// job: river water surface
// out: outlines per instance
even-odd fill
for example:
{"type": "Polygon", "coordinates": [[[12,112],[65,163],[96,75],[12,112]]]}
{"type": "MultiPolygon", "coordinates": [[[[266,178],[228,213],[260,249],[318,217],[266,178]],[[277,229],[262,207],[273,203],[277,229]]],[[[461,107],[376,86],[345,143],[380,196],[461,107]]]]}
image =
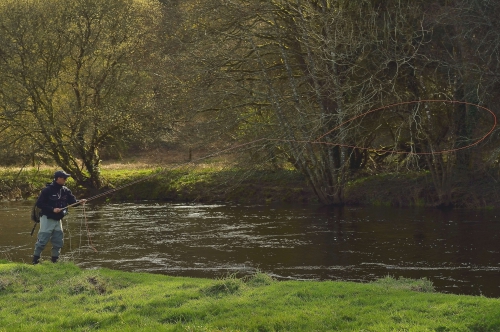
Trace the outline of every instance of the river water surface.
{"type": "MultiPolygon", "coordinates": [[[[85,211],[75,207],[64,221],[65,244],[61,258],[73,261],[83,268],[105,267],[119,270],[148,272],[182,276],[217,278],[234,274],[241,276],[261,271],[280,279],[317,280],[339,280],[367,282],[386,276],[429,279],[440,292],[500,297],[500,211],[489,211],[380,208],[351,207],[341,208],[329,208],[306,205],[208,205],[141,202],[99,205],[88,203],[85,211]]],[[[30,263],[36,236],[30,237],[32,224],[29,218],[31,203],[25,202],[0,202],[0,258],[30,263]]],[[[41,256],[47,265],[50,254],[50,243],[41,256]]]]}

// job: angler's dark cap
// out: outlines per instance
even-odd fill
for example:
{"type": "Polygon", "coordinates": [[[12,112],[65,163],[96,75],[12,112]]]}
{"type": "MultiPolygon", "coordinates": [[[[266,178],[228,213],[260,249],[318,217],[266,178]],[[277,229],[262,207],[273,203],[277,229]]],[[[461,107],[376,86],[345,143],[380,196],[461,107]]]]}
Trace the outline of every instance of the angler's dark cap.
{"type": "Polygon", "coordinates": [[[61,170],[59,170],[54,173],[54,179],[61,178],[68,179],[66,178],[71,177],[71,175],[61,170]]]}

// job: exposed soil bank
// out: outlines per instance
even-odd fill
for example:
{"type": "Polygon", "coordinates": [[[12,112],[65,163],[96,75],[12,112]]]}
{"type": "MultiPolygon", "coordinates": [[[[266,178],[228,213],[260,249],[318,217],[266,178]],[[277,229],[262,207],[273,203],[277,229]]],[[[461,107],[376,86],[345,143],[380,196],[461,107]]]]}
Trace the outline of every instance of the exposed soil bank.
{"type": "MultiPolygon", "coordinates": [[[[201,202],[205,203],[222,202],[265,204],[272,202],[285,202],[319,204],[315,195],[301,175],[292,170],[254,170],[250,171],[237,169],[227,170],[201,169],[161,171],[151,169],[133,170],[103,170],[103,176],[108,187],[100,192],[126,186],[99,199],[110,201],[125,201],[154,200],[180,202],[201,202]]],[[[412,206],[436,206],[438,198],[429,174],[424,172],[407,174],[400,173],[379,175],[353,180],[346,188],[345,201],[347,205],[412,206]]],[[[500,192],[496,178],[484,177],[457,180],[452,187],[452,203],[454,207],[475,208],[500,208],[500,192]]],[[[28,170],[22,172],[5,170],[1,172],[0,189],[0,198],[6,200],[34,198],[52,176],[53,170],[38,171],[28,170]]],[[[99,192],[90,192],[76,186],[70,179],[68,185],[78,197],[92,197],[99,192]]]]}

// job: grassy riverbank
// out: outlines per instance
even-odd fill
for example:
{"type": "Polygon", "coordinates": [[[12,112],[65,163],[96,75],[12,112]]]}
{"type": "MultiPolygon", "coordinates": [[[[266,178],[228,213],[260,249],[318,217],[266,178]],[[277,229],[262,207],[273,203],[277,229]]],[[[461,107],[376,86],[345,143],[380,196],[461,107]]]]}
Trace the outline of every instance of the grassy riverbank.
{"type": "Polygon", "coordinates": [[[70,263],[44,263],[36,266],[0,261],[0,331],[88,331],[92,330],[113,331],[395,331],[500,331],[500,299],[432,293],[432,287],[427,280],[407,280],[386,278],[374,283],[364,284],[347,282],[277,281],[262,273],[243,279],[232,277],[218,280],[178,277],[140,273],[123,272],[104,269],[92,270],[83,270],[70,263]]]}
{"type": "MultiPolygon", "coordinates": [[[[138,168],[133,165],[122,167],[115,167],[101,170],[106,187],[99,192],[118,188],[122,188],[102,198],[108,201],[126,201],[149,200],[188,202],[225,202],[266,203],[275,201],[282,202],[317,202],[316,198],[309,188],[301,175],[291,170],[247,170],[236,168],[227,168],[211,165],[203,165],[195,167],[155,168],[142,165],[138,168]]],[[[27,169],[20,171],[16,169],[7,168],[0,170],[0,199],[24,199],[37,196],[39,192],[51,178],[55,168],[38,169],[27,169]]],[[[82,188],[78,188],[70,177],[66,185],[78,196],[90,197],[98,192],[86,192],[82,188]]]]}
{"type": "MultiPolygon", "coordinates": [[[[202,203],[225,202],[253,204],[264,204],[272,202],[310,203],[318,204],[317,198],[307,184],[303,176],[296,171],[283,169],[244,169],[226,166],[215,163],[208,163],[194,166],[187,165],[158,168],[144,164],[121,164],[104,167],[102,171],[103,180],[106,186],[100,192],[116,188],[122,188],[101,198],[108,201],[127,201],[150,200],[182,202],[198,202],[202,203]]],[[[347,205],[386,206],[434,206],[438,200],[429,174],[425,172],[382,174],[357,179],[350,182],[346,188],[345,201],[347,205]]],[[[0,199],[24,199],[37,196],[39,192],[51,178],[56,167],[40,169],[24,169],[8,168],[0,169],[0,199]]],[[[456,207],[471,208],[500,208],[500,188],[494,178],[472,177],[464,179],[457,179],[452,193],[453,203],[456,207]]],[[[82,188],[77,188],[71,177],[66,184],[78,197],[92,197],[99,192],[87,192],[82,188]]]]}

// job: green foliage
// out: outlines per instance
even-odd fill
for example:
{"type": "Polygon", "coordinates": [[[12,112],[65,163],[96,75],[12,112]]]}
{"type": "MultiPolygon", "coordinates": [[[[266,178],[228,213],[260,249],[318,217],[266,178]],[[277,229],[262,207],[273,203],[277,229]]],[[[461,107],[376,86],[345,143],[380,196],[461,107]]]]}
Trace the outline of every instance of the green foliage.
{"type": "MultiPolygon", "coordinates": [[[[303,1],[232,1],[74,0],[2,0],[0,4],[0,71],[3,75],[0,84],[0,158],[11,165],[11,159],[34,166],[49,158],[72,174],[79,186],[101,188],[101,157],[106,154],[117,156],[129,147],[140,148],[175,139],[180,144],[219,151],[240,144],[239,164],[259,169],[261,165],[297,169],[314,189],[318,200],[326,204],[345,203],[346,181],[356,176],[359,171],[378,173],[430,170],[436,195],[408,200],[415,205],[429,204],[430,200],[452,205],[457,187],[454,182],[459,172],[469,175],[486,164],[497,163],[500,150],[494,138],[458,154],[417,156],[413,152],[429,152],[465,146],[486,133],[492,125],[491,114],[475,106],[429,102],[384,108],[392,103],[429,99],[457,100],[485,105],[497,113],[499,76],[484,73],[495,73],[499,63],[499,27],[494,24],[499,7],[498,1],[460,1],[446,4],[421,1],[303,1]],[[380,111],[348,121],[371,109],[380,111]],[[374,152],[378,148],[389,149],[395,153],[374,152]],[[351,146],[367,148],[362,151],[351,146]]],[[[172,183],[182,199],[191,199],[198,186],[215,182],[212,174],[188,174],[172,183]]],[[[252,189],[267,202],[273,201],[273,194],[252,189]]],[[[394,200],[371,200],[373,204],[394,205],[394,200]]],[[[161,196],[162,188],[150,196],[161,196]]]]}

